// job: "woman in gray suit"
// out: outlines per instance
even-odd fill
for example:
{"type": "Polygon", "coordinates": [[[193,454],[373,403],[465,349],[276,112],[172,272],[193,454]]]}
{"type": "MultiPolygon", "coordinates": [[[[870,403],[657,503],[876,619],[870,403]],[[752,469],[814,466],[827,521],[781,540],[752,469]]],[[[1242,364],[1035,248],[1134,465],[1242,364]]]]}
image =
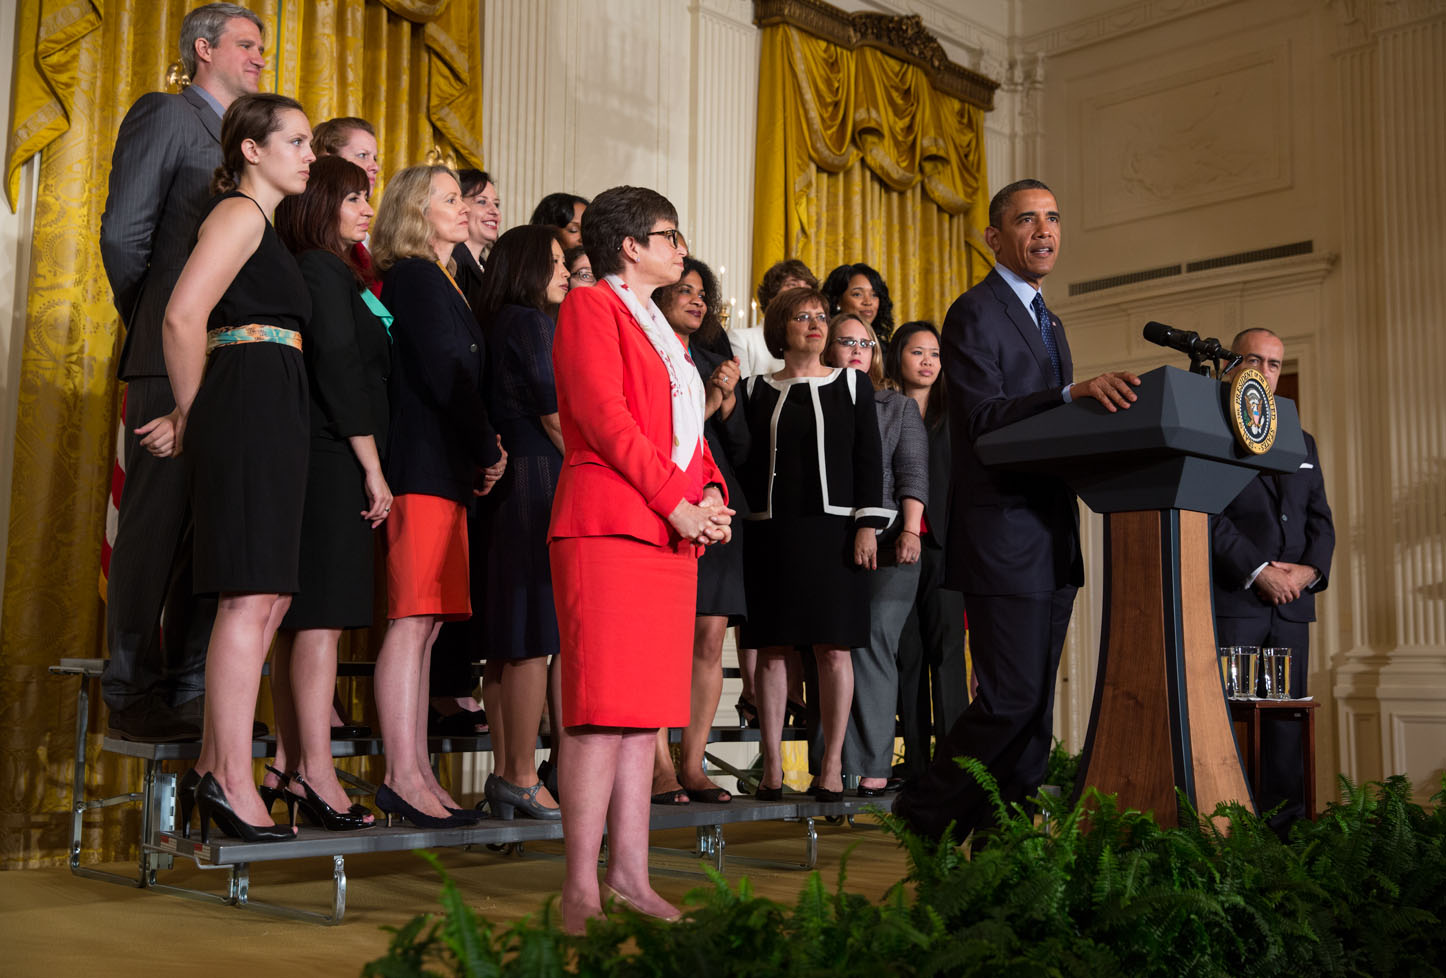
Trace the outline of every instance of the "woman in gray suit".
{"type": "Polygon", "coordinates": [[[849,312],[831,320],[824,362],[868,373],[876,388],[875,402],[882,445],[884,504],[897,511],[888,526],[879,532],[866,566],[870,567],[870,645],[853,648],[854,697],[843,747],[843,771],[860,776],[858,792],[861,797],[876,797],[885,793],[892,765],[898,682],[898,641],[918,589],[922,518],[928,499],[928,440],[922,419],[914,399],[883,386],[883,367],[877,337],[871,327],[849,312]]]}

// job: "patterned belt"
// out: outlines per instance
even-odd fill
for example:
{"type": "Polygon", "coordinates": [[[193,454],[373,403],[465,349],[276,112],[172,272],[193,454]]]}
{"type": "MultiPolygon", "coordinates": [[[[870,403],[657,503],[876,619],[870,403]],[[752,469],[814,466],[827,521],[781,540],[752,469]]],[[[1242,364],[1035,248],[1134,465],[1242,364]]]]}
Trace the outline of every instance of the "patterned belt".
{"type": "Polygon", "coordinates": [[[265,342],[276,343],[292,347],[300,351],[302,347],[302,338],[299,332],[277,326],[260,324],[248,324],[240,326],[210,330],[207,335],[207,354],[219,347],[240,344],[265,342]]]}

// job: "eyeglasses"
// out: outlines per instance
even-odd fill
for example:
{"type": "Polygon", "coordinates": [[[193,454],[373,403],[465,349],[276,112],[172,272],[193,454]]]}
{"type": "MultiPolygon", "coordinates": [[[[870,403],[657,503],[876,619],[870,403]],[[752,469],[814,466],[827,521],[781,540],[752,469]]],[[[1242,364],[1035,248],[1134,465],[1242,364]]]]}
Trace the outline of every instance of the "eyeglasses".
{"type": "Polygon", "coordinates": [[[671,247],[677,250],[686,250],[687,246],[686,241],[681,231],[675,228],[652,231],[648,232],[648,236],[661,236],[666,237],[671,247]]]}
{"type": "Polygon", "coordinates": [[[597,280],[594,274],[590,269],[580,269],[568,275],[570,280],[576,280],[589,283],[593,283],[597,280]]]}
{"type": "Polygon", "coordinates": [[[857,347],[863,350],[872,350],[877,344],[875,340],[865,339],[860,340],[850,337],[837,337],[834,342],[839,346],[851,349],[857,347]]]}
{"type": "Polygon", "coordinates": [[[806,324],[813,321],[825,326],[828,322],[828,316],[822,313],[816,314],[801,313],[792,317],[792,321],[801,324],[806,324]]]}

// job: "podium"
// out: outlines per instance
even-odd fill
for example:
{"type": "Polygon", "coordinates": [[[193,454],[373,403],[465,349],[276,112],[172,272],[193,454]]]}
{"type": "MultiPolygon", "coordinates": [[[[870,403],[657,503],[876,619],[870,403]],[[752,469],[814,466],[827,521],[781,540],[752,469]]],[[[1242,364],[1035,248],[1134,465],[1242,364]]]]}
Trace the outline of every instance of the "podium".
{"type": "Polygon", "coordinates": [[[1234,736],[1217,658],[1212,598],[1209,515],[1219,513],[1260,471],[1293,472],[1307,455],[1294,402],[1277,398],[1277,434],[1271,450],[1254,456],[1237,444],[1229,422],[1228,384],[1167,366],[1143,374],[1132,407],[1112,414],[1095,400],[1074,402],[991,432],[976,442],[977,455],[987,465],[1044,473],[1063,480],[1105,521],[1105,608],[1094,700],[1077,791],[1089,784],[1118,797],[1122,806],[1152,812],[1162,825],[1178,822],[1177,787],[1198,811],[1209,813],[1218,802],[1238,802],[1255,809],[1234,736]]]}

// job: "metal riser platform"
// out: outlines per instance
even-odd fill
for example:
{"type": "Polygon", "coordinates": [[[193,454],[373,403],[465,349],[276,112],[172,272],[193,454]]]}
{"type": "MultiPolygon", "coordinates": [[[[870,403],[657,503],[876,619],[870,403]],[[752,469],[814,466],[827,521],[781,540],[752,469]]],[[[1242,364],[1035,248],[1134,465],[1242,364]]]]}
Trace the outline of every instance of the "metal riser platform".
{"type": "MultiPolygon", "coordinates": [[[[468,828],[428,830],[401,824],[340,833],[302,827],[295,839],[281,842],[245,843],[212,834],[204,845],[194,825],[189,839],[181,836],[176,823],[176,774],[161,770],[162,762],[189,760],[199,755],[199,743],[149,744],[102,737],[102,749],[144,761],[142,790],[95,800],[84,796],[89,700],[104,660],[66,660],[51,668],[52,674],[78,676],[75,762],[72,795],[71,872],[78,876],[155,890],[205,902],[225,904],[277,916],[327,924],[341,923],[346,906],[345,856],[421,849],[493,847],[520,856],[527,842],[563,839],[561,822],[488,819],[468,828]],[[250,896],[250,865],[256,863],[301,859],[331,859],[333,889],[331,905],[325,913],[256,901],[250,896]],[[140,804],[142,824],[137,875],[127,876],[81,866],[83,818],[88,812],[121,804],[140,804]],[[177,857],[204,869],[225,873],[227,885],[224,894],[171,885],[157,878],[159,872],[173,869],[177,857]]],[[[652,808],[651,831],[696,828],[698,845],[692,851],[657,850],[704,859],[722,873],[725,863],[724,825],[740,822],[781,821],[801,823],[805,847],[801,868],[812,869],[817,861],[816,819],[852,824],[855,817],[879,806],[877,800],[848,797],[837,803],[821,803],[801,792],[770,803],[739,795],[728,804],[693,804],[652,808]]],[[[429,739],[432,754],[491,750],[489,737],[429,739]]],[[[333,741],[334,757],[380,755],[380,738],[333,741]]],[[[757,742],[759,732],[754,728],[715,728],[709,742],[757,742]]],[[[255,758],[270,756],[273,744],[261,739],[252,746],[255,758]]],[[[785,739],[803,738],[801,728],[787,728],[785,739]]],[[[742,777],[746,774],[723,764],[729,774],[742,777]]],[[[670,730],[670,740],[680,740],[681,730],[670,730]]]]}

